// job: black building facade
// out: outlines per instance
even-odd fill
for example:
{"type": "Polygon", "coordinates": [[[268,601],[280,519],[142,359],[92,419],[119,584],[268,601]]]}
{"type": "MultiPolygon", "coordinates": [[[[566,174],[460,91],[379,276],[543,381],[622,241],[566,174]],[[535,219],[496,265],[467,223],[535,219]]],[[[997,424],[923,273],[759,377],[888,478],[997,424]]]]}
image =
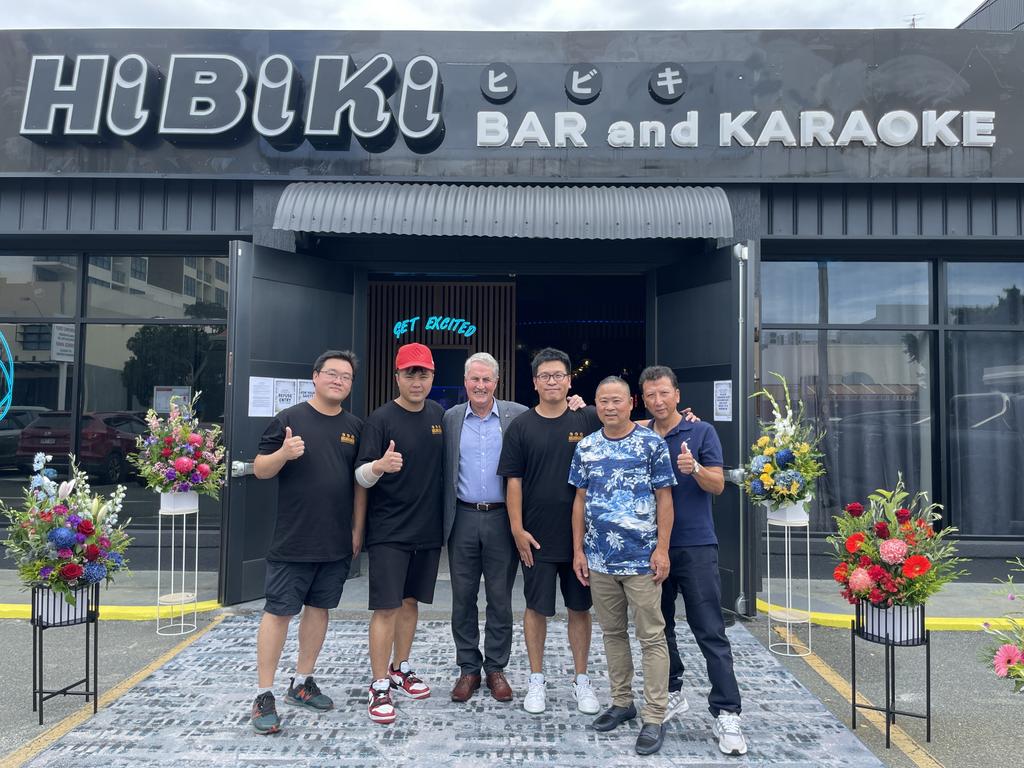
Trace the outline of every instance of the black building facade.
{"type": "MultiPolygon", "coordinates": [[[[1018,553],[1024,534],[1024,276],[1022,187],[1024,54],[1017,34],[955,30],[536,33],[441,33],[93,30],[3,33],[0,87],[0,328],[10,348],[12,408],[0,426],[0,494],[16,498],[31,452],[75,453],[103,483],[130,480],[124,461],[144,410],[177,393],[203,391],[203,419],[224,423],[232,459],[251,462],[270,407],[287,401],[324,347],[353,347],[364,362],[349,406],[361,415],[390,397],[389,365],[396,345],[414,340],[433,346],[439,366],[435,398],[455,402],[467,353],[490,350],[504,366],[499,395],[533,403],[527,360],[549,343],[571,352],[575,389],[589,399],[604,374],[635,376],[646,363],[668,364],[680,377],[685,402],[718,427],[729,466],[741,462],[759,415],[748,396],[782,372],[821,426],[828,473],[816,491],[811,530],[825,534],[838,507],[902,476],[943,504],[966,553],[1000,558],[1018,553]]],[[[267,484],[238,476],[221,504],[203,502],[204,534],[219,558],[223,602],[258,596],[273,511],[267,484]]],[[[728,606],[752,612],[760,518],[731,486],[715,504],[728,606]]],[[[142,541],[155,518],[156,501],[138,487],[127,502],[142,541]]]]}

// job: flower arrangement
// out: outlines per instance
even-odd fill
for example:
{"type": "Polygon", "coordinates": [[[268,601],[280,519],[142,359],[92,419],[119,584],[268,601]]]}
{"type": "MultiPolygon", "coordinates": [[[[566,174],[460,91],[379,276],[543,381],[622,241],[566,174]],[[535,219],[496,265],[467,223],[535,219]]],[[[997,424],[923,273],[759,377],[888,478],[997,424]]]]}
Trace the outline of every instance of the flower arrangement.
{"type": "Polygon", "coordinates": [[[766,387],[752,397],[765,397],[771,404],[773,417],[770,422],[761,422],[762,434],[751,447],[751,459],[744,472],[743,488],[751,500],[776,508],[789,504],[810,501],[814,481],[825,473],[816,447],[822,436],[816,433],[812,426],[804,420],[803,404],[799,403],[798,410],[794,411],[786,378],[776,372],[771,372],[781,383],[785,395],[782,407],[766,387]]]}
{"type": "Polygon", "coordinates": [[[46,465],[53,457],[39,453],[34,458],[33,467],[35,471],[20,507],[8,507],[0,501],[0,509],[9,520],[8,537],[4,542],[9,557],[16,562],[20,578],[25,587],[45,585],[64,596],[71,605],[75,604],[74,590],[80,586],[112,581],[115,573],[127,572],[126,549],[132,540],[124,530],[129,521],[119,525],[118,519],[126,489],[119,484],[108,498],[92,494],[87,477],[71,457],[71,478],[57,485],[46,465]]]}
{"type": "Polygon", "coordinates": [[[224,479],[226,468],[224,461],[225,450],[221,442],[221,427],[201,428],[195,414],[197,401],[202,393],[197,393],[187,406],[182,406],[176,396],[171,398],[169,414],[164,420],[151,408],[147,413],[146,420],[151,434],[137,437],[138,452],[128,458],[150,489],[162,493],[186,492],[191,491],[217,498],[224,479]]]}
{"type": "Polygon", "coordinates": [[[927,502],[927,495],[922,491],[911,497],[900,475],[893,491],[880,489],[869,495],[867,507],[858,502],[847,504],[842,514],[834,517],[838,533],[828,538],[839,561],[832,576],[840,584],[842,595],[852,604],[864,602],[883,608],[899,605],[909,606],[922,605],[944,585],[963,574],[956,566],[965,561],[955,556],[955,546],[945,538],[958,530],[950,526],[936,532],[933,524],[941,518],[941,505],[927,502]]]}
{"type": "MultiPolygon", "coordinates": [[[[1013,680],[1015,694],[1024,692],[1024,610],[1005,613],[1003,617],[1008,624],[1008,629],[997,629],[987,622],[983,626],[985,631],[1000,643],[988,650],[987,658],[992,664],[997,677],[1013,680]]],[[[1012,601],[1024,599],[1024,594],[1019,593],[1011,575],[1007,580],[1002,582],[1008,589],[1007,598],[1012,601]]],[[[1018,558],[1010,563],[1016,565],[1015,571],[1024,573],[1024,559],[1018,558]]]]}

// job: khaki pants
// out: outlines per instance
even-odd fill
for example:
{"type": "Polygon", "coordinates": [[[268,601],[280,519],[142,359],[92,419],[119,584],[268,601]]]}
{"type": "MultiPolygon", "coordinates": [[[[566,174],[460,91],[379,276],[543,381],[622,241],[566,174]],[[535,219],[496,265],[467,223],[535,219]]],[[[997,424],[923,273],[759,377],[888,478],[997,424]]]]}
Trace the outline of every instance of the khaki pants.
{"type": "Polygon", "coordinates": [[[633,703],[632,684],[634,669],[628,633],[628,608],[632,607],[635,627],[635,635],[641,647],[645,704],[641,711],[643,723],[659,725],[663,722],[668,700],[669,657],[664,631],[665,625],[661,607],[661,585],[655,584],[650,574],[634,575],[610,575],[590,570],[591,594],[596,615],[603,632],[613,706],[627,707],[633,703]]]}

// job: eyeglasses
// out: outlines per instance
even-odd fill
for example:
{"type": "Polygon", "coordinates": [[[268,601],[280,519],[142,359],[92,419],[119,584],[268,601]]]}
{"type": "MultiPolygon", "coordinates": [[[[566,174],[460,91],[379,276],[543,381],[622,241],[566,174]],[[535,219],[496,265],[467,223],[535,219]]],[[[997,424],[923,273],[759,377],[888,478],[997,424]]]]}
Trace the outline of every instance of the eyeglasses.
{"type": "Polygon", "coordinates": [[[569,374],[562,372],[557,372],[555,373],[541,373],[536,375],[535,378],[542,383],[547,383],[552,381],[559,383],[568,378],[569,374]]]}
{"type": "Polygon", "coordinates": [[[353,379],[353,375],[347,372],[343,373],[332,369],[323,369],[317,372],[331,381],[336,381],[351,382],[353,379]]]}

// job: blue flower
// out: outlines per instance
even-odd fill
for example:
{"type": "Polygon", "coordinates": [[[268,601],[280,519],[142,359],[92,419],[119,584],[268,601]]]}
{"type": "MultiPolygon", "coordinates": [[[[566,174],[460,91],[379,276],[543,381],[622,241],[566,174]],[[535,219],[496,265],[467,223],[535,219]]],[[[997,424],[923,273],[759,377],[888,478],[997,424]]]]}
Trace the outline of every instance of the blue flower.
{"type": "Polygon", "coordinates": [[[30,489],[33,490],[40,488],[42,486],[44,479],[41,475],[37,474],[31,478],[30,485],[30,489]]]}
{"type": "Polygon", "coordinates": [[[764,485],[762,481],[758,479],[751,481],[751,493],[759,496],[765,494],[765,489],[764,485]]]}
{"type": "Polygon", "coordinates": [[[46,538],[59,549],[71,548],[75,546],[77,542],[75,533],[69,529],[64,527],[59,527],[51,530],[46,538]]]}
{"type": "Polygon", "coordinates": [[[96,583],[104,580],[107,576],[107,569],[103,564],[96,562],[91,562],[84,565],[84,580],[88,583],[96,583]]]}
{"type": "Polygon", "coordinates": [[[769,458],[765,456],[760,455],[754,457],[751,462],[751,471],[755,474],[761,474],[764,470],[765,466],[770,462],[769,458]]]}
{"type": "Polygon", "coordinates": [[[790,466],[794,461],[795,457],[793,451],[787,448],[785,448],[775,453],[775,460],[779,468],[784,468],[790,466]]]}
{"type": "Polygon", "coordinates": [[[806,482],[802,474],[795,470],[785,470],[778,473],[775,477],[776,484],[781,488],[789,490],[793,483],[797,483],[796,495],[799,496],[806,486],[806,482]]]}
{"type": "Polygon", "coordinates": [[[107,558],[112,570],[118,570],[124,566],[124,558],[122,554],[115,552],[109,552],[107,558]]]}

